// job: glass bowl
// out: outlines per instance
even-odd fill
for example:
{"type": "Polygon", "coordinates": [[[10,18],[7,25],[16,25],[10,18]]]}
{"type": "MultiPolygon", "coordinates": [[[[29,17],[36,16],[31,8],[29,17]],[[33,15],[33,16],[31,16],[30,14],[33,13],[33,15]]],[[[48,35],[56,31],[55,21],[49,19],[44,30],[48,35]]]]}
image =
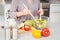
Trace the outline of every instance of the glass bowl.
{"type": "MultiPolygon", "coordinates": [[[[34,28],[39,30],[44,28],[47,27],[48,27],[49,19],[47,16],[41,16],[41,21],[40,18],[37,16],[35,16],[35,17],[39,23],[39,25],[36,25],[38,24],[32,21],[31,23],[33,28],[34,26],[34,28]]],[[[33,18],[30,19],[33,20],[33,18]]]]}

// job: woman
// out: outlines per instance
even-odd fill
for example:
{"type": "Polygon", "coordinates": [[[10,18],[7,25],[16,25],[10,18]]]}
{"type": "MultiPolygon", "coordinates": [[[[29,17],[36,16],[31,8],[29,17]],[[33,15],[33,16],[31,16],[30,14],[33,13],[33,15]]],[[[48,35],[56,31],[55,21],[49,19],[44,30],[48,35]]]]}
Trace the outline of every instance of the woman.
{"type": "Polygon", "coordinates": [[[40,9],[40,0],[12,0],[11,10],[10,11],[12,12],[10,13],[10,17],[15,18],[16,20],[17,20],[17,22],[19,22],[19,23],[24,21],[28,19],[31,19],[31,16],[29,15],[29,11],[33,14],[33,16],[38,16],[38,14],[40,14],[43,15],[43,10],[42,9],[40,9]],[[28,9],[25,8],[24,5],[28,7],[28,9]],[[16,19],[18,17],[18,19],[16,19]],[[25,4],[23,5],[23,4],[25,4]]]}

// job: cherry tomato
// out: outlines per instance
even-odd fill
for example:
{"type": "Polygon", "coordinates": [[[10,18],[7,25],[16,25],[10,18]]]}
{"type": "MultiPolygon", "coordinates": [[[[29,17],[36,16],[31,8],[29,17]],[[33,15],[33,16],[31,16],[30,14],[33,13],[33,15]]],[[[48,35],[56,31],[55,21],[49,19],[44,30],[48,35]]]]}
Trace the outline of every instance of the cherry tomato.
{"type": "Polygon", "coordinates": [[[25,25],[24,28],[25,31],[29,31],[31,28],[29,25],[25,25]]]}
{"type": "Polygon", "coordinates": [[[46,37],[50,35],[50,30],[47,28],[43,28],[41,33],[42,35],[42,36],[46,37]]]}

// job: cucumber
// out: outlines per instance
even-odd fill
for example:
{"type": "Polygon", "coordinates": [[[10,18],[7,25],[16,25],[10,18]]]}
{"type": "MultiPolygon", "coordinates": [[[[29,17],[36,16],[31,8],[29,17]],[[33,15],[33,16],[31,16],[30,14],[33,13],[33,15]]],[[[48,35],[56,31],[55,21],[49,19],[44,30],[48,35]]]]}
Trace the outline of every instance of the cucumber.
{"type": "Polygon", "coordinates": [[[24,25],[27,25],[32,26],[31,20],[26,20],[24,23],[24,25]]]}

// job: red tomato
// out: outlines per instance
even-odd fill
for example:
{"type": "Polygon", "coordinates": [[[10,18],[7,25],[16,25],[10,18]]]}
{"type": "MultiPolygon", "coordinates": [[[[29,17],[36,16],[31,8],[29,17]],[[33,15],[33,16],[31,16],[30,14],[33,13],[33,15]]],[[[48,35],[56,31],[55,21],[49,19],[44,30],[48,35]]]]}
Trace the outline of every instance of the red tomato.
{"type": "Polygon", "coordinates": [[[31,28],[29,25],[25,25],[24,28],[25,31],[29,31],[31,28]]]}
{"type": "Polygon", "coordinates": [[[46,37],[50,35],[50,30],[47,28],[42,29],[42,33],[41,31],[42,35],[42,36],[46,37]]]}

